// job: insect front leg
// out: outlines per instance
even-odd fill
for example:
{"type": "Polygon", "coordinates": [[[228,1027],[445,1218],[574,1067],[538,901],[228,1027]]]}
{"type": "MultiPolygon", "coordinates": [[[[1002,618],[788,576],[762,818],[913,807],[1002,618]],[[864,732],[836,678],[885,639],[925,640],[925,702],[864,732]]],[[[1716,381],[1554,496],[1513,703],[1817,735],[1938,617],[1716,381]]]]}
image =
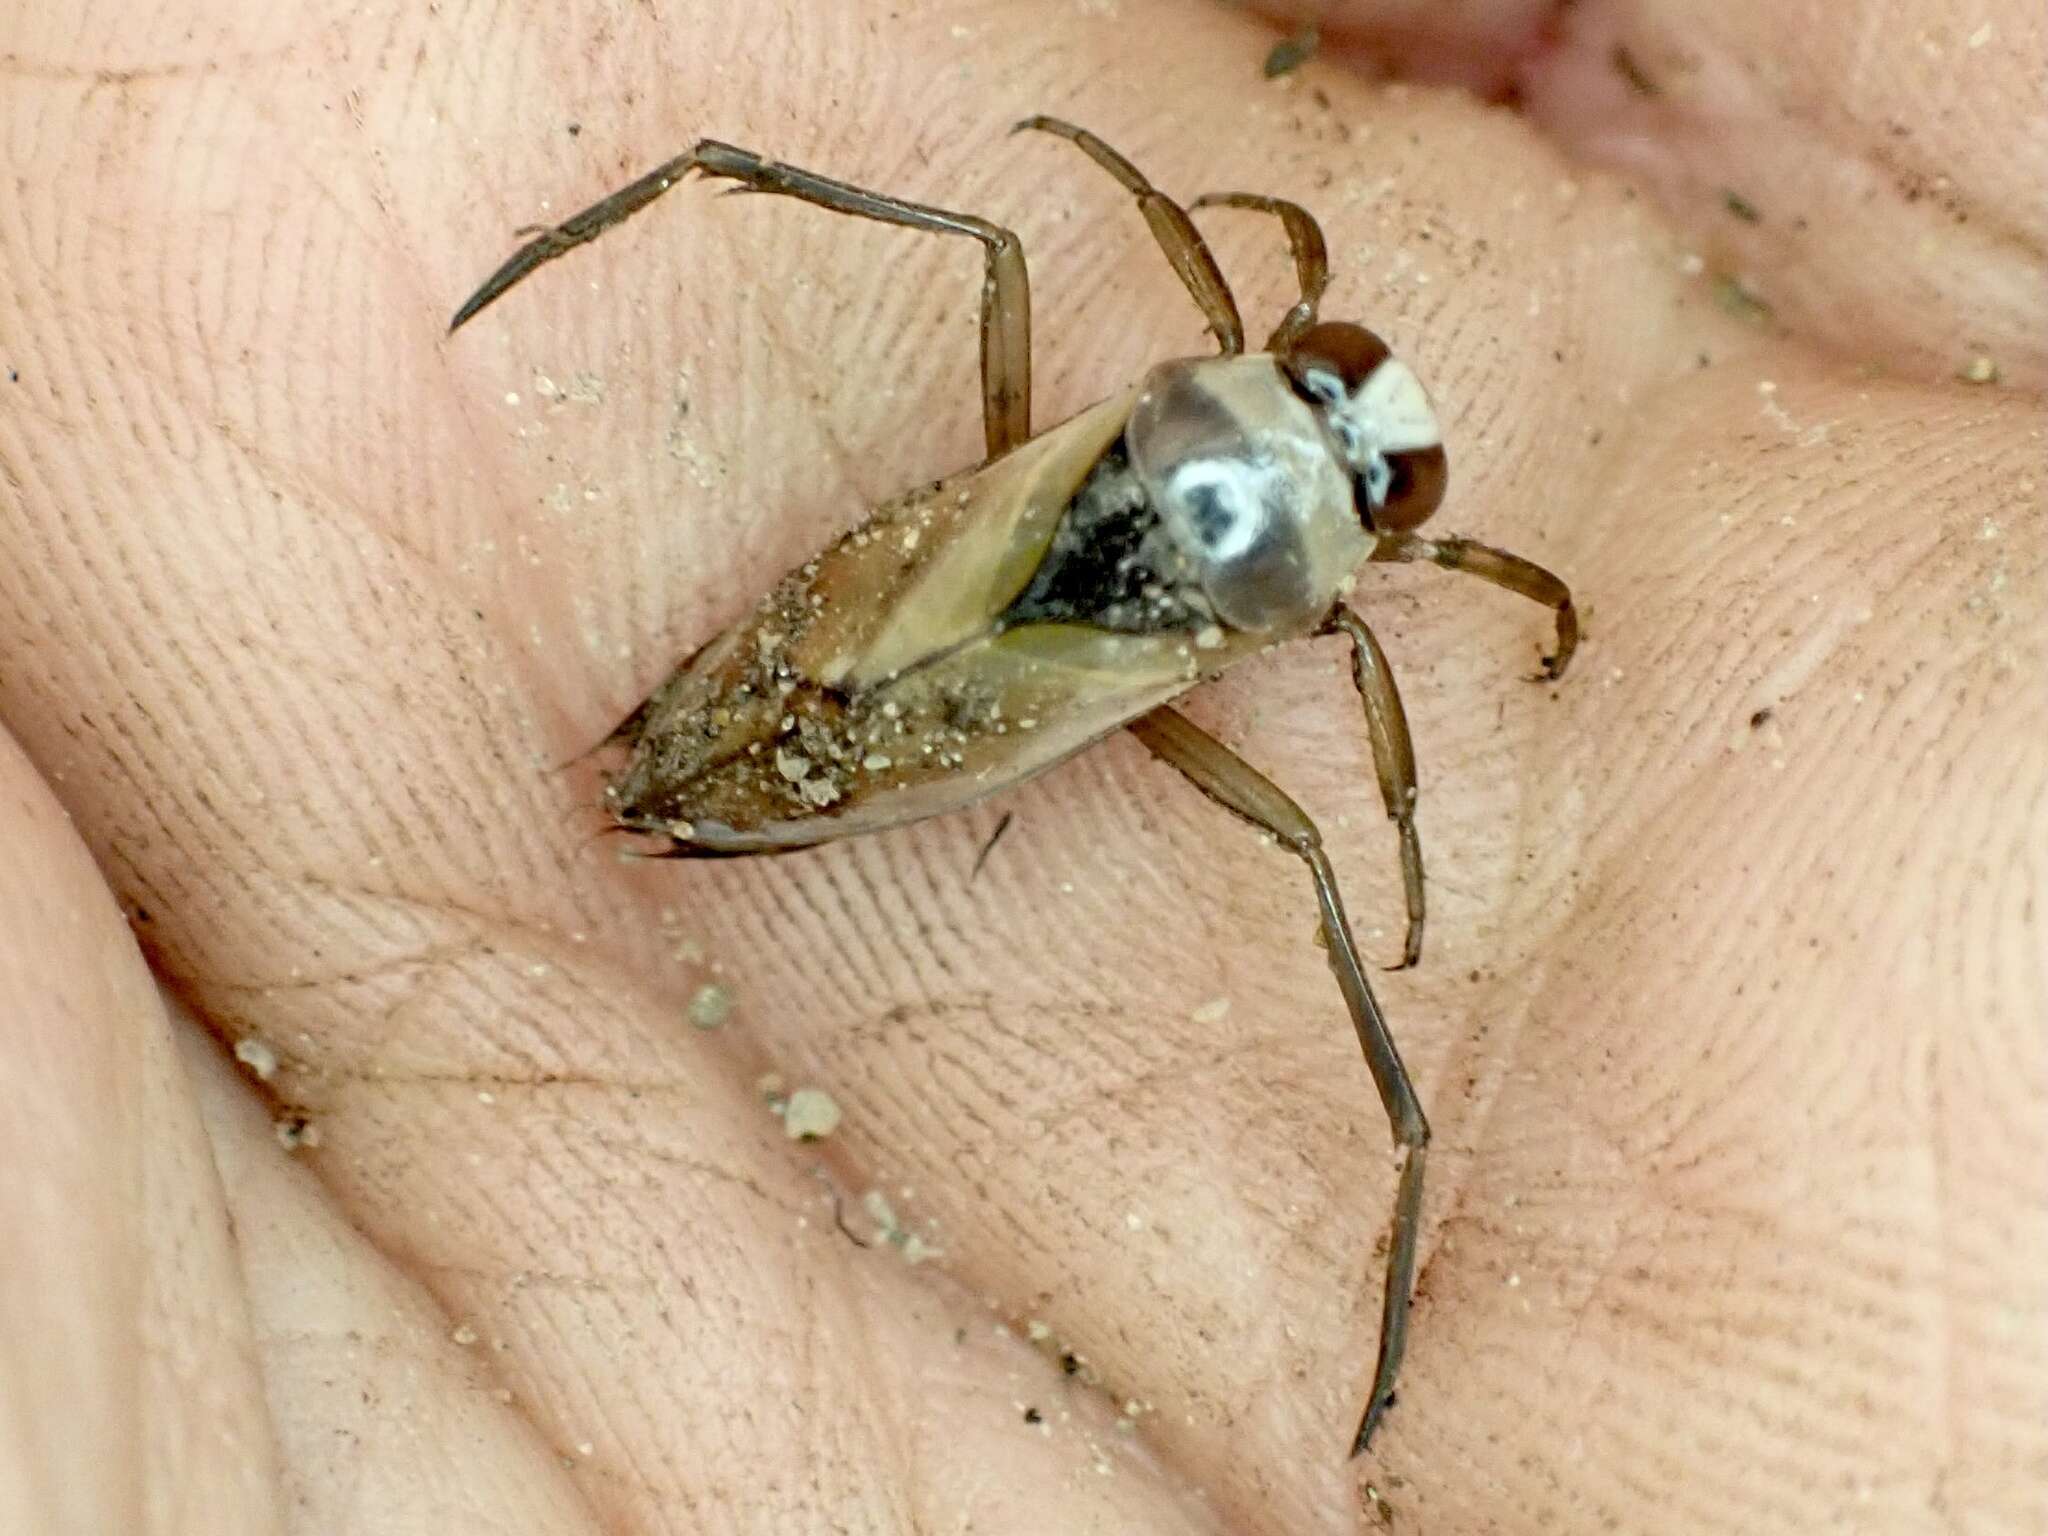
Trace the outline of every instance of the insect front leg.
{"type": "Polygon", "coordinates": [[[1035,115],[1018,123],[1012,131],[1036,130],[1069,139],[1105,169],[1134,197],[1162,251],[1202,312],[1224,355],[1238,354],[1243,350],[1243,326],[1234,298],[1208,245],[1180,204],[1158,190],[1130,161],[1091,132],[1054,117],[1035,115]]]}
{"type": "Polygon", "coordinates": [[[925,231],[966,235],[980,241],[986,250],[980,329],[985,438],[990,459],[1030,438],[1030,305],[1028,275],[1022,244],[1013,231],[977,217],[889,196],[777,162],[723,142],[705,139],[625,187],[545,231],[514,252],[456,312],[448,328],[457,329],[539,267],[584,244],[646,206],[692,173],[737,182],[745,190],[787,196],[837,212],[925,231]]]}
{"type": "Polygon", "coordinates": [[[1429,561],[1451,570],[1467,572],[1554,609],[1558,638],[1555,653],[1542,658],[1543,672],[1535,681],[1555,681],[1563,676],[1579,642],[1578,620],[1570,591],[1564,581],[1540,565],[1506,551],[1468,539],[1456,537],[1437,539],[1403,535],[1383,538],[1370,559],[1399,562],[1429,561]]]}
{"type": "Polygon", "coordinates": [[[1192,209],[1215,206],[1230,206],[1269,214],[1281,220],[1297,271],[1301,297],[1289,310],[1266,342],[1267,351],[1282,352],[1316,321],[1319,303],[1329,281],[1327,246],[1318,222],[1304,207],[1287,200],[1254,193],[1227,192],[1201,195],[1188,206],[1192,209]]]}
{"type": "Polygon", "coordinates": [[[1362,617],[1340,604],[1329,621],[1328,631],[1345,633],[1353,643],[1353,680],[1365,708],[1367,729],[1384,804],[1398,831],[1408,925],[1400,969],[1414,966],[1420,958],[1425,918],[1425,893],[1422,854],[1414,818],[1418,794],[1417,771],[1411,734],[1393,673],[1383,649],[1362,617]]]}
{"type": "Polygon", "coordinates": [[[1159,707],[1128,727],[1156,755],[1179,771],[1219,805],[1270,834],[1309,865],[1330,962],[1398,1145],[1405,1153],[1396,1193],[1387,1259],[1378,1356],[1368,1400],[1353,1446],[1353,1455],[1363,1453],[1392,1398],[1404,1349],[1417,1251],[1428,1125],[1384,1016],[1369,985],[1318,829],[1298,804],[1243,759],[1171,708],[1159,707]]]}

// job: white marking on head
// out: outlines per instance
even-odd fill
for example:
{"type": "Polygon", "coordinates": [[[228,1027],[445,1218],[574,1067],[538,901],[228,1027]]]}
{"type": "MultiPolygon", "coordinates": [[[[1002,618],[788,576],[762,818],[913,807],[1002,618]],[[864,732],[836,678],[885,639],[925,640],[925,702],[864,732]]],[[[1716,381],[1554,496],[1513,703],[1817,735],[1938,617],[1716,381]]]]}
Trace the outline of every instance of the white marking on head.
{"type": "Polygon", "coordinates": [[[1411,369],[1396,357],[1383,360],[1343,404],[1333,408],[1351,421],[1366,446],[1382,453],[1395,453],[1442,445],[1442,432],[1425,391],[1411,369]]]}

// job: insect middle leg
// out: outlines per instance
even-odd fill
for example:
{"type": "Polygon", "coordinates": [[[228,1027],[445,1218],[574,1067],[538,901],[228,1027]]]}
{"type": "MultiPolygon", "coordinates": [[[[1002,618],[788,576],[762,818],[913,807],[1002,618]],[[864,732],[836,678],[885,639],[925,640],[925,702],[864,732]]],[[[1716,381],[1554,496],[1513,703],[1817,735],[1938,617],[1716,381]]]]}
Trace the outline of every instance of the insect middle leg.
{"type": "Polygon", "coordinates": [[[1458,536],[1433,540],[1410,534],[1381,539],[1370,559],[1397,562],[1429,561],[1448,569],[1467,572],[1554,609],[1558,641],[1554,654],[1542,658],[1543,671],[1535,681],[1553,681],[1563,676],[1578,645],[1579,631],[1575,607],[1567,584],[1544,567],[1506,551],[1458,536]]]}
{"type": "Polygon", "coordinates": [[[1076,144],[1132,194],[1164,254],[1202,312],[1223,354],[1239,354],[1243,349],[1243,325],[1233,297],[1209,246],[1180,204],[1158,190],[1129,160],[1091,132],[1059,119],[1036,114],[1017,123],[1012,131],[1038,130],[1065,138],[1076,144]]]}
{"type": "Polygon", "coordinates": [[[1353,680],[1365,708],[1367,728],[1383,802],[1398,831],[1408,925],[1400,970],[1414,966],[1420,958],[1425,916],[1425,893],[1422,854],[1414,818],[1418,794],[1417,772],[1411,734],[1390,664],[1372,631],[1356,613],[1340,604],[1334,610],[1327,629],[1346,634],[1353,643],[1353,680]]]}
{"type": "Polygon", "coordinates": [[[1428,1125],[1391,1033],[1368,982],[1318,829],[1297,803],[1244,760],[1170,707],[1159,707],[1128,727],[1156,755],[1179,771],[1219,805],[1270,834],[1309,865],[1329,959],[1398,1146],[1406,1152],[1397,1187],[1388,1250],[1378,1355],[1368,1399],[1353,1446],[1353,1455],[1363,1453],[1391,1401],[1405,1345],[1418,1239],[1428,1125]]]}
{"type": "Polygon", "coordinates": [[[1315,323],[1320,299],[1328,285],[1329,273],[1326,243],[1318,222],[1306,209],[1294,202],[1261,194],[1237,192],[1203,194],[1189,205],[1190,209],[1225,205],[1265,213],[1281,219],[1296,268],[1301,297],[1287,312],[1266,343],[1266,350],[1279,352],[1315,323]]]}
{"type": "Polygon", "coordinates": [[[645,175],[539,235],[513,253],[454,314],[449,330],[457,329],[538,268],[585,243],[639,211],[692,173],[737,182],[744,190],[789,196],[830,210],[926,231],[967,235],[981,242],[986,251],[980,330],[985,439],[991,459],[1030,438],[1030,307],[1028,275],[1022,244],[1014,232],[978,217],[888,196],[778,162],[717,140],[705,139],[645,175]]]}

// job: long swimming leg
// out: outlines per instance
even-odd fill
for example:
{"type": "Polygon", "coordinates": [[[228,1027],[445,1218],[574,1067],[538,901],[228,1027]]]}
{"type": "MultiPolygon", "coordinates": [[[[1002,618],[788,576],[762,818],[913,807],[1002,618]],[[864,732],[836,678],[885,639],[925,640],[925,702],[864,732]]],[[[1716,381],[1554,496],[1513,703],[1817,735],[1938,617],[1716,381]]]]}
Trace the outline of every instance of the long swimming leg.
{"type": "Polygon", "coordinates": [[[838,212],[927,231],[967,235],[983,243],[986,253],[980,329],[985,438],[991,459],[1030,437],[1030,307],[1028,275],[1021,241],[1011,230],[977,217],[880,194],[778,162],[716,140],[705,139],[640,178],[544,232],[514,252],[456,312],[448,328],[455,331],[537,269],[585,243],[639,211],[692,173],[738,182],[749,190],[788,196],[838,212]]]}
{"type": "Polygon", "coordinates": [[[1128,728],[1150,749],[1223,807],[1265,831],[1307,863],[1313,880],[1329,961],[1352,1018],[1366,1060],[1404,1160],[1398,1181],[1388,1250],[1378,1355],[1368,1400],[1353,1446],[1353,1455],[1363,1453],[1392,1398],[1404,1349],[1418,1242],[1425,1155],[1430,1132],[1407,1071],[1367,979],[1317,827],[1296,802],[1237,755],[1170,707],[1161,707],[1133,722],[1128,728]]]}

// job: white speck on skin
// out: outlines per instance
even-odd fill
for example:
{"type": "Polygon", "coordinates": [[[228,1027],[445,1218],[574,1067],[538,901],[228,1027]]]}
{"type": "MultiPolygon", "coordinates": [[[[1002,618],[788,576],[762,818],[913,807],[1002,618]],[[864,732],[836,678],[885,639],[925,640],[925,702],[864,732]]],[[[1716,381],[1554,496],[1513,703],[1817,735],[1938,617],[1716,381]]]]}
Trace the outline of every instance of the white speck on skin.
{"type": "Polygon", "coordinates": [[[1198,1006],[1191,1015],[1192,1022],[1205,1026],[1221,1023],[1229,1014],[1231,1007],[1231,1000],[1226,996],[1218,996],[1198,1006]]]}
{"type": "Polygon", "coordinates": [[[234,1051],[237,1061],[248,1067],[259,1080],[267,1082],[273,1078],[279,1067],[279,1058],[274,1048],[261,1038],[253,1035],[242,1038],[237,1042],[234,1051]]]}
{"type": "Polygon", "coordinates": [[[783,1111],[785,1133],[792,1140],[818,1139],[828,1136],[837,1128],[841,1120],[841,1111],[835,1100],[821,1089],[801,1088],[791,1094],[783,1111]]]}
{"type": "Polygon", "coordinates": [[[704,984],[698,988],[689,1005],[688,1012],[691,1024],[698,1029],[711,1030],[719,1028],[727,1022],[733,1010],[733,997],[730,989],[721,984],[713,982],[704,984]]]}

